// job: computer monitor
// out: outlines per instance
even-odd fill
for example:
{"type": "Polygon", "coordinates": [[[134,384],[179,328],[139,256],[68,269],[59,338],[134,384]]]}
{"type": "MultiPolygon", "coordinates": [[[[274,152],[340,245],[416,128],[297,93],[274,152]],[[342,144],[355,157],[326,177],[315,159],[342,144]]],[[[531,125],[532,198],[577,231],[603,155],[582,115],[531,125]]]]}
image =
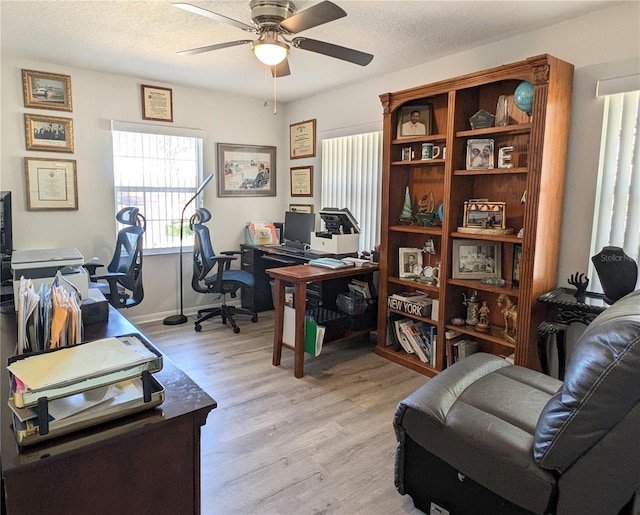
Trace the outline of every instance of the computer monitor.
{"type": "Polygon", "coordinates": [[[360,230],[357,221],[347,207],[341,209],[335,208],[323,208],[319,214],[325,225],[327,232],[333,234],[360,234],[360,230]]]}
{"type": "Polygon", "coordinates": [[[0,253],[3,255],[11,255],[13,249],[12,234],[12,218],[11,195],[11,191],[0,191],[0,253]]]}
{"type": "Polygon", "coordinates": [[[304,249],[304,247],[310,245],[311,239],[311,235],[315,230],[315,214],[311,213],[305,213],[293,211],[285,211],[284,230],[284,245],[304,249]]]}

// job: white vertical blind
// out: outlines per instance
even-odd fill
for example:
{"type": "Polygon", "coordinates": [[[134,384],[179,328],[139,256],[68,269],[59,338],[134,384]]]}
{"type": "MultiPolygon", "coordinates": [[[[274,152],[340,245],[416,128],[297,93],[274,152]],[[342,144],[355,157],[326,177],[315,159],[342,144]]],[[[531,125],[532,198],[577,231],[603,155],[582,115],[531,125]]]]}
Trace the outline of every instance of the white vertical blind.
{"type": "MultiPolygon", "coordinates": [[[[605,103],[598,182],[591,248],[591,256],[597,253],[605,246],[615,246],[623,248],[626,254],[640,262],[640,128],[639,119],[640,91],[625,92],[605,96],[605,103]]],[[[590,265],[590,290],[602,291],[596,271],[590,265]]]]}
{"type": "Polygon", "coordinates": [[[359,223],[361,231],[359,247],[361,251],[371,251],[380,241],[380,198],[382,167],[382,131],[368,133],[322,140],[322,184],[321,199],[322,207],[348,208],[359,223]]]}

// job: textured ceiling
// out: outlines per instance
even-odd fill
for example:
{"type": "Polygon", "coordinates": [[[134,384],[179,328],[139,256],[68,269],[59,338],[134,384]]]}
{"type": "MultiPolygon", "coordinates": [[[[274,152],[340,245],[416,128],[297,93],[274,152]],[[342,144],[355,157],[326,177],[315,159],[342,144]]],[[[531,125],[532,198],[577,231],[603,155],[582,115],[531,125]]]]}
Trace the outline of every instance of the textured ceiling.
{"type": "MultiPolygon", "coordinates": [[[[2,53],[67,66],[127,75],[169,84],[180,84],[232,92],[258,98],[270,97],[273,87],[270,77],[253,55],[248,44],[191,56],[178,56],[177,51],[196,47],[254,37],[238,28],[177,9],[167,0],[135,1],[71,1],[67,0],[27,1],[0,0],[0,15],[2,53]]],[[[454,1],[395,1],[333,0],[347,12],[347,17],[304,31],[300,35],[371,53],[375,57],[368,66],[362,67],[292,47],[289,60],[292,75],[278,79],[278,100],[286,102],[327,90],[410,67],[434,59],[573,18],[621,3],[608,1],[454,1]]],[[[245,23],[250,23],[249,1],[188,0],[193,4],[245,23]]],[[[319,2],[315,0],[295,1],[298,12],[319,2]]]]}

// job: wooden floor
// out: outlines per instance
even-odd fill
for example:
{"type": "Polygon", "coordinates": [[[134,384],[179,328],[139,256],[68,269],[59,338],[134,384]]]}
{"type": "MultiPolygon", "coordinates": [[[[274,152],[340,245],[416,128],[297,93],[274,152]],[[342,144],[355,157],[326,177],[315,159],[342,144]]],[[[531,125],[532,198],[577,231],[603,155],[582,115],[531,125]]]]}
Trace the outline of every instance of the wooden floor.
{"type": "Polygon", "coordinates": [[[273,317],[273,311],[260,314],[260,321],[238,320],[242,332],[235,334],[218,320],[206,321],[200,333],[194,332],[192,320],[182,326],[165,326],[160,322],[139,324],[140,329],[178,365],[218,402],[218,407],[210,413],[202,434],[202,515],[287,514],[419,514],[409,497],[397,494],[393,482],[395,439],[392,424],[394,411],[398,402],[426,381],[426,377],[374,355],[374,342],[364,338],[326,346],[318,358],[305,357],[305,378],[295,379],[293,373],[293,352],[284,348],[280,367],[271,366],[273,317]]]}

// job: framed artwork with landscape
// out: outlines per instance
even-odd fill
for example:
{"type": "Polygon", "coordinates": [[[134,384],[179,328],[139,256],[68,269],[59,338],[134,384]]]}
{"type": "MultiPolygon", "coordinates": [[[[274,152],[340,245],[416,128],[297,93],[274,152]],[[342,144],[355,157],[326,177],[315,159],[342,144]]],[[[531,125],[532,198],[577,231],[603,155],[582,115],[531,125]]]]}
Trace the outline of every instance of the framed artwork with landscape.
{"type": "Polygon", "coordinates": [[[66,111],[72,111],[71,87],[71,76],[23,69],[22,72],[23,81],[24,107],[66,111]]]}
{"type": "Polygon", "coordinates": [[[276,196],[276,147],[218,143],[217,147],[218,169],[218,197],[256,196],[276,196]]]}

